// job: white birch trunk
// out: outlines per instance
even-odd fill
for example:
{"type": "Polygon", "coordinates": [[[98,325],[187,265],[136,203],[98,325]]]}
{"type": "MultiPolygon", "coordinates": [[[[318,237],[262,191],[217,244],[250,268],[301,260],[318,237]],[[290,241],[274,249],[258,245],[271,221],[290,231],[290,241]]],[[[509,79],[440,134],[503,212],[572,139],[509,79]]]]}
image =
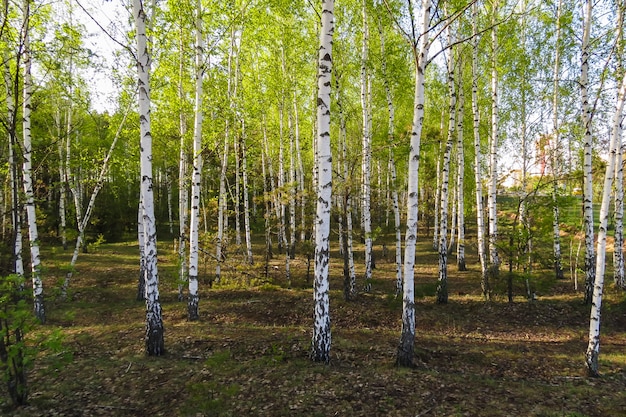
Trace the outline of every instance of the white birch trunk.
{"type": "Polygon", "coordinates": [[[388,110],[388,127],[389,165],[390,182],[388,185],[390,192],[394,215],[395,245],[396,277],[396,296],[398,296],[402,290],[403,277],[402,276],[402,241],[401,232],[400,213],[398,197],[398,192],[397,175],[393,150],[395,143],[394,137],[395,135],[395,108],[393,103],[392,94],[387,75],[386,66],[385,41],[384,30],[381,21],[379,17],[379,30],[381,46],[381,64],[383,76],[383,80],[388,110]]]}
{"type": "Polygon", "coordinates": [[[64,159],[63,156],[63,142],[61,139],[61,123],[60,110],[57,109],[56,117],[57,125],[59,131],[57,148],[59,159],[59,164],[58,168],[59,172],[59,217],[60,221],[59,232],[61,239],[63,250],[67,250],[66,219],[66,208],[65,177],[65,172],[63,164],[64,159]]]}
{"type": "MultiPolygon", "coordinates": [[[[614,217],[615,228],[614,233],[614,252],[613,256],[614,282],[617,287],[624,289],[626,286],[624,270],[624,256],[623,252],[624,242],[623,224],[624,210],[623,168],[624,154],[626,148],[622,142],[621,148],[618,152],[616,158],[615,198],[614,217]]],[[[620,130],[619,135],[623,134],[620,130]]],[[[619,141],[621,142],[621,137],[619,141]]]]}
{"type": "MultiPolygon", "coordinates": [[[[139,257],[140,264],[139,267],[139,271],[136,301],[146,301],[146,279],[145,274],[146,270],[145,247],[145,231],[143,223],[142,197],[140,191],[140,195],[138,209],[138,235],[139,257]]],[[[77,247],[81,247],[78,244],[77,247]]]]}
{"type": "MultiPolygon", "coordinates": [[[[462,84],[459,82],[458,95],[457,118],[457,209],[457,269],[460,271],[466,271],[465,252],[465,227],[464,204],[464,178],[465,164],[464,141],[463,127],[464,123],[464,97],[462,84]]],[[[459,80],[464,79],[460,73],[459,80]]]]}
{"type": "Polygon", "coordinates": [[[184,39],[181,27],[179,75],[178,85],[179,115],[179,132],[180,138],[179,161],[179,176],[178,180],[179,192],[179,200],[178,204],[179,216],[178,260],[179,264],[178,293],[178,300],[183,302],[184,298],[183,289],[184,283],[188,282],[187,247],[187,228],[189,204],[187,173],[187,156],[185,139],[187,132],[187,124],[185,114],[182,108],[185,97],[183,89],[184,69],[184,52],[183,45],[184,39]]]}
{"type": "Polygon", "coordinates": [[[480,132],[480,116],[478,106],[478,36],[477,24],[478,16],[478,6],[476,2],[472,5],[472,30],[473,34],[472,41],[472,104],[473,126],[474,148],[475,152],[474,163],[474,170],[476,193],[477,238],[478,256],[479,257],[481,270],[481,286],[483,295],[488,301],[491,292],[490,288],[489,277],[487,271],[487,263],[485,239],[485,230],[483,198],[482,175],[481,162],[482,158],[480,132]]]}
{"type": "MultiPolygon", "coordinates": [[[[497,193],[498,159],[499,125],[499,115],[498,66],[497,61],[498,51],[497,26],[493,25],[492,32],[491,82],[492,105],[491,114],[491,134],[489,146],[489,181],[488,198],[489,244],[489,271],[492,277],[497,277],[499,272],[500,262],[497,247],[498,232],[497,229],[497,193]]],[[[499,0],[495,0],[492,20],[496,23],[498,16],[499,0]]]]}
{"type": "MultiPolygon", "coordinates": [[[[221,279],[221,266],[224,257],[223,252],[223,246],[225,242],[225,234],[227,226],[227,199],[226,178],[228,166],[229,141],[230,131],[230,117],[226,117],[225,124],[224,142],[220,178],[220,186],[218,206],[218,228],[216,240],[216,269],[215,282],[219,283],[221,279]]],[[[232,62],[235,52],[235,30],[233,26],[231,33],[231,40],[228,59],[228,65],[227,78],[228,82],[227,91],[227,97],[232,111],[233,105],[232,97],[236,97],[237,81],[235,76],[234,88],[232,85],[232,62]]]]}
{"type": "Polygon", "coordinates": [[[133,0],[133,14],[135,23],[137,46],[138,96],[141,142],[141,195],[144,236],[145,277],[146,319],[146,352],[150,355],[161,355],[165,352],[163,332],[164,332],[158,286],[157,244],[152,181],[152,138],[150,128],[150,86],[149,81],[150,57],[148,49],[146,33],[146,13],[140,0],[133,0]]]}
{"type": "Polygon", "coordinates": [[[422,19],[420,31],[419,45],[415,44],[416,40],[414,40],[413,49],[415,64],[415,79],[414,106],[408,166],[407,209],[407,228],[405,241],[402,327],[396,362],[399,366],[408,367],[413,365],[415,330],[414,274],[416,241],[417,237],[418,211],[418,178],[422,129],[423,125],[425,96],[424,92],[425,70],[430,44],[428,31],[432,4],[430,0],[422,0],[422,19]]]}
{"type": "Polygon", "coordinates": [[[29,233],[31,260],[31,274],[34,303],[34,309],[35,317],[43,324],[46,320],[43,295],[43,284],[41,274],[41,266],[40,253],[34,196],[32,172],[31,111],[32,86],[30,44],[29,36],[30,24],[30,0],[24,0],[24,24],[23,57],[24,74],[23,79],[23,150],[23,183],[25,203],[29,233]]]}
{"type": "Polygon", "coordinates": [[[329,258],[330,252],[329,241],[332,188],[332,163],[330,133],[330,119],[332,59],[332,47],[334,27],[334,0],[322,0],[320,43],[318,62],[317,139],[317,150],[318,180],[316,212],[314,306],[314,325],[312,343],[312,360],[329,364],[330,358],[331,338],[329,294],[329,258]]]}
{"type": "Polygon", "coordinates": [[[362,188],[361,196],[362,200],[362,217],[365,245],[365,290],[369,291],[371,285],[372,271],[372,237],[371,214],[371,134],[370,130],[371,120],[371,116],[369,111],[370,93],[369,89],[370,81],[369,75],[367,69],[369,30],[367,19],[367,13],[366,0],[362,0],[362,13],[363,27],[362,42],[361,65],[361,96],[362,118],[362,188]]]}
{"type": "Polygon", "coordinates": [[[191,183],[190,237],[188,299],[188,320],[194,321],[199,319],[198,307],[199,303],[198,285],[199,265],[199,233],[200,217],[201,179],[203,161],[202,157],[203,93],[204,55],[204,46],[202,30],[202,10],[201,1],[197,0],[196,7],[195,87],[195,92],[193,158],[193,167],[191,183]]]}
{"type": "Polygon", "coordinates": [[[307,197],[305,191],[305,177],[302,158],[302,153],[300,143],[300,139],[299,116],[296,93],[294,91],[294,101],[293,105],[294,109],[295,133],[295,141],[297,164],[297,172],[298,190],[300,198],[300,219],[301,223],[300,232],[300,241],[303,242],[306,240],[306,211],[307,197]]]}
{"type": "Polygon", "coordinates": [[[581,90],[582,112],[581,116],[583,120],[584,130],[584,139],[583,176],[584,180],[583,193],[583,209],[585,237],[585,277],[584,296],[583,300],[585,304],[591,304],[596,272],[595,251],[594,246],[593,205],[592,162],[592,147],[593,141],[591,129],[592,108],[589,102],[588,91],[588,87],[589,83],[588,78],[590,47],[590,38],[592,15],[592,0],[584,0],[584,25],[582,43],[581,72],[580,85],[581,90]]]}
{"type": "Polygon", "coordinates": [[[342,221],[339,226],[341,227],[340,235],[340,248],[342,249],[344,282],[344,299],[349,300],[353,299],[357,296],[356,281],[356,276],[354,260],[353,243],[352,205],[351,200],[351,185],[349,179],[349,164],[347,156],[347,132],[345,115],[343,109],[343,102],[341,98],[341,89],[339,83],[339,76],[336,77],[337,110],[340,128],[339,131],[339,139],[341,150],[340,172],[342,172],[343,178],[343,198],[338,198],[342,221]]]}
{"type": "Polygon", "coordinates": [[[559,0],[557,11],[555,53],[553,88],[553,104],[552,108],[553,128],[553,148],[551,154],[551,165],[553,177],[552,197],[553,201],[553,243],[554,265],[555,275],[557,279],[564,279],[564,274],[562,264],[561,244],[559,220],[558,191],[559,170],[558,163],[558,154],[560,147],[559,120],[558,119],[559,95],[560,63],[560,46],[561,26],[560,21],[561,15],[562,1],[559,0]]]}
{"type": "Polygon", "coordinates": [[[621,148],[621,125],[623,117],[624,103],[626,92],[626,75],[622,75],[615,111],[612,122],[612,129],[609,150],[609,159],[606,167],[601,205],[599,217],[600,222],[598,234],[596,265],[596,275],[593,290],[593,296],[591,304],[590,321],[588,345],[586,353],[586,365],[589,376],[599,376],[599,363],[601,308],[604,282],[606,254],[607,234],[611,190],[615,173],[615,163],[618,152],[621,148]]]}
{"type": "Polygon", "coordinates": [[[242,117],[242,120],[242,164],[242,178],[243,194],[244,220],[244,230],[246,246],[246,261],[249,265],[253,265],[254,261],[253,259],[251,235],[250,212],[248,176],[247,159],[247,148],[245,128],[245,123],[242,117]]]}
{"type": "Polygon", "coordinates": [[[10,71],[10,58],[7,50],[3,53],[5,64],[4,78],[6,90],[6,97],[5,97],[7,113],[7,117],[6,121],[8,129],[8,164],[10,172],[11,212],[13,233],[12,239],[13,243],[13,272],[20,277],[24,277],[24,268],[22,254],[23,246],[21,206],[20,202],[18,166],[15,157],[15,147],[18,141],[16,134],[17,129],[16,116],[17,103],[16,102],[16,97],[13,92],[13,78],[10,71]]]}
{"type": "MultiPolygon", "coordinates": [[[[438,304],[446,304],[448,300],[447,265],[448,248],[447,241],[449,190],[449,185],[451,162],[452,145],[456,126],[456,90],[454,69],[455,64],[452,48],[449,52],[448,65],[449,110],[448,132],[447,139],[444,152],[441,176],[440,203],[440,216],[439,239],[438,249],[439,259],[438,281],[436,295],[438,304]]],[[[453,38],[450,27],[447,28],[448,45],[453,45],[453,38]]]]}

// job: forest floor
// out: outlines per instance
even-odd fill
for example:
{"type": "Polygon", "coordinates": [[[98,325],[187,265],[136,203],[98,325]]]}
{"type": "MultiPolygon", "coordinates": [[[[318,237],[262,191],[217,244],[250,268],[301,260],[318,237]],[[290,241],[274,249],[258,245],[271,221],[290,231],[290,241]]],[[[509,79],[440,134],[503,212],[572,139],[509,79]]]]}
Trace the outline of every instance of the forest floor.
{"type": "MultiPolygon", "coordinates": [[[[587,341],[589,307],[581,305],[582,294],[573,292],[573,282],[531,277],[538,299],[529,303],[523,295],[524,282],[516,279],[516,302],[508,303],[503,290],[505,281],[496,283],[493,301],[486,302],[481,298],[478,266],[468,259],[469,272],[458,272],[451,256],[448,305],[435,304],[437,259],[430,243],[420,243],[416,271],[416,369],[401,369],[394,365],[401,324],[401,299],[394,297],[394,263],[381,257],[379,245],[371,293],[361,293],[355,301],[345,302],[342,296],[342,270],[338,254],[332,253],[331,282],[332,360],[328,366],[310,361],[313,305],[311,283],[306,281],[306,259],[297,258],[291,262],[293,277],[290,289],[285,281],[284,256],[272,258],[268,276],[259,257],[254,267],[245,266],[233,255],[225,267],[223,283],[209,287],[215,264],[210,259],[200,267],[200,321],[188,322],[185,303],[177,301],[176,263],[173,248],[159,241],[160,287],[167,353],[159,358],[144,355],[145,305],[135,300],[138,268],[136,243],[104,244],[79,257],[69,299],[61,302],[50,295],[47,301],[48,324],[36,327],[29,337],[34,340],[58,328],[64,336],[64,347],[72,359],[60,366],[56,355],[39,355],[29,373],[29,404],[16,410],[0,409],[7,416],[482,416],[626,416],[626,297],[609,285],[605,292],[600,363],[601,378],[587,378],[583,365],[587,341]]],[[[58,249],[44,253],[47,293],[53,294],[71,255],[58,249]]]]}

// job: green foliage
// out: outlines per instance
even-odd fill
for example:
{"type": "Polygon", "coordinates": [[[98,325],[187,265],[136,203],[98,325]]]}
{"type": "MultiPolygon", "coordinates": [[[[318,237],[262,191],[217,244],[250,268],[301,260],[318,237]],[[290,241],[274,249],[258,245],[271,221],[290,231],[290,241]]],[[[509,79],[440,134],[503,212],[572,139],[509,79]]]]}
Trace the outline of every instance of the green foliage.
{"type": "Polygon", "coordinates": [[[28,304],[25,299],[27,292],[24,288],[24,277],[16,275],[11,275],[2,279],[0,283],[0,362],[2,377],[7,386],[12,406],[25,405],[28,395],[26,381],[26,372],[32,361],[35,353],[26,345],[25,334],[34,326],[34,317],[28,304]]]}
{"type": "Polygon", "coordinates": [[[97,252],[102,244],[106,242],[104,238],[103,234],[99,234],[96,240],[92,242],[88,243],[87,247],[89,253],[93,253],[97,252]]]}
{"type": "Polygon", "coordinates": [[[28,397],[28,389],[26,381],[26,373],[32,366],[35,358],[39,352],[47,352],[49,366],[53,369],[58,369],[73,359],[71,353],[65,350],[63,333],[58,329],[39,336],[32,343],[28,343],[27,334],[32,332],[36,324],[36,320],[32,312],[32,307],[28,301],[33,296],[24,286],[24,276],[10,275],[0,279],[0,370],[3,380],[7,385],[12,407],[26,404],[28,397]]]}

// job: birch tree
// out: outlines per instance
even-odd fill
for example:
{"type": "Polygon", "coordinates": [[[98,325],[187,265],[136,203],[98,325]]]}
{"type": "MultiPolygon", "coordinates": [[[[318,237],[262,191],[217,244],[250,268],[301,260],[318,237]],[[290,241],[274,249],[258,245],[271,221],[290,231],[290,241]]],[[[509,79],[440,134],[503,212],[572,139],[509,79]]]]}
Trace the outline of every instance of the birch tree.
{"type": "MultiPolygon", "coordinates": [[[[419,29],[419,38],[414,34],[410,37],[415,67],[415,79],[414,102],[408,168],[407,207],[407,228],[405,238],[405,246],[402,325],[400,341],[397,352],[396,362],[399,366],[408,367],[413,365],[415,330],[414,273],[418,215],[418,179],[421,139],[424,115],[424,92],[425,70],[431,43],[429,37],[430,19],[432,4],[430,0],[422,0],[421,7],[422,20],[419,29]]],[[[413,10],[409,7],[412,22],[414,21],[413,10]]]]}
{"type": "Polygon", "coordinates": [[[580,86],[582,106],[582,117],[584,129],[584,145],[583,176],[584,180],[583,195],[583,217],[585,236],[585,273],[584,304],[590,304],[592,299],[596,270],[594,240],[592,165],[592,147],[593,143],[592,132],[592,107],[589,101],[589,73],[590,40],[593,5],[592,0],[584,0],[583,5],[583,30],[581,58],[581,67],[580,86]]]}
{"type": "Polygon", "coordinates": [[[626,73],[620,83],[617,101],[612,121],[609,149],[609,159],[606,167],[604,181],[602,199],[599,217],[600,223],[598,231],[596,266],[596,274],[593,287],[593,296],[591,302],[590,322],[589,329],[588,345],[586,353],[586,365],[589,376],[599,376],[599,361],[601,308],[603,293],[606,257],[607,234],[610,200],[615,171],[615,163],[618,152],[621,148],[621,134],[624,108],[626,96],[626,73]]]}
{"type": "Polygon", "coordinates": [[[31,72],[30,29],[30,0],[24,0],[23,7],[23,72],[23,98],[22,113],[23,141],[22,145],[23,159],[22,170],[25,205],[28,225],[31,260],[31,275],[34,303],[34,312],[37,319],[43,324],[46,319],[44,304],[39,239],[35,205],[32,171],[32,160],[33,156],[32,149],[31,126],[32,94],[33,86],[31,72]]]}
{"type": "Polygon", "coordinates": [[[195,92],[193,159],[193,165],[191,193],[190,234],[189,277],[188,320],[194,321],[199,319],[198,306],[199,300],[198,287],[199,241],[201,177],[203,161],[202,156],[202,136],[203,114],[202,108],[203,98],[204,48],[202,22],[202,9],[201,0],[196,0],[196,26],[195,75],[196,79],[195,92]]]}
{"type": "MultiPolygon", "coordinates": [[[[456,100],[455,69],[454,50],[450,49],[447,63],[448,69],[449,111],[448,131],[447,138],[444,150],[441,177],[440,202],[440,215],[439,238],[438,250],[439,260],[439,270],[437,290],[437,303],[444,304],[448,302],[447,271],[447,265],[448,247],[447,242],[448,222],[449,185],[451,162],[451,157],[453,140],[456,127],[456,100]]],[[[452,33],[452,28],[448,25],[447,32],[447,39],[448,45],[454,45],[454,37],[452,33]]]]}
{"type": "Polygon", "coordinates": [[[483,200],[482,177],[482,167],[481,162],[482,158],[480,132],[480,120],[478,90],[478,44],[479,40],[478,35],[478,6],[476,1],[472,6],[472,108],[473,124],[474,150],[474,171],[476,187],[475,193],[476,195],[477,239],[478,255],[480,261],[481,273],[481,286],[483,295],[486,299],[490,299],[490,285],[487,264],[485,241],[484,207],[483,200]]]}
{"type": "Polygon", "coordinates": [[[361,97],[362,119],[362,166],[361,164],[362,184],[361,196],[362,202],[362,222],[365,244],[365,287],[367,291],[371,285],[372,271],[372,235],[371,212],[371,120],[370,103],[371,99],[370,82],[367,65],[368,55],[369,29],[367,11],[367,0],[362,0],[362,16],[363,26],[361,60],[361,97]]]}
{"type": "Polygon", "coordinates": [[[498,277],[500,262],[497,247],[497,240],[498,236],[497,225],[497,192],[498,160],[499,122],[498,61],[498,40],[497,27],[496,23],[498,18],[499,4],[499,0],[493,0],[492,21],[493,25],[491,33],[491,44],[492,48],[491,65],[491,92],[492,96],[491,121],[491,135],[489,139],[489,184],[488,193],[489,249],[489,271],[493,278],[498,277]]]}
{"type": "Polygon", "coordinates": [[[329,257],[330,253],[329,242],[331,200],[332,194],[332,162],[330,132],[331,115],[330,110],[331,99],[332,49],[334,26],[334,0],[322,0],[320,43],[318,62],[317,137],[317,151],[318,179],[316,212],[315,249],[314,313],[314,325],[312,343],[312,359],[319,362],[330,363],[331,334],[329,308],[329,257]]]}
{"type": "Polygon", "coordinates": [[[164,332],[158,286],[157,244],[152,181],[152,137],[150,127],[150,56],[148,48],[146,32],[146,24],[147,16],[141,0],[133,0],[133,16],[135,24],[136,38],[136,54],[138,77],[138,100],[140,125],[141,177],[141,210],[144,234],[145,281],[146,321],[146,352],[150,355],[160,356],[165,352],[163,332],[164,332]]]}
{"type": "Polygon", "coordinates": [[[560,146],[559,119],[559,90],[560,68],[561,17],[562,0],[559,0],[557,7],[556,28],[555,53],[554,63],[552,121],[553,121],[553,148],[551,154],[551,163],[553,178],[552,192],[553,208],[553,242],[554,264],[555,275],[557,279],[564,279],[564,274],[562,264],[559,217],[558,194],[558,180],[559,176],[558,157],[560,146]]]}

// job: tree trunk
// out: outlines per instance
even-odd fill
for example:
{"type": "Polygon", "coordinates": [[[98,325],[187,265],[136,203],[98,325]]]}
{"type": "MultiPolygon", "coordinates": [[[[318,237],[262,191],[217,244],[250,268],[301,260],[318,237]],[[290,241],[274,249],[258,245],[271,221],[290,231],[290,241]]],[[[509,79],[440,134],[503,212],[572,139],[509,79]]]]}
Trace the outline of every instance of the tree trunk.
{"type": "Polygon", "coordinates": [[[330,217],[332,190],[332,163],[330,133],[330,93],[332,66],[332,44],[334,28],[334,0],[322,0],[320,43],[318,63],[317,138],[317,150],[318,180],[316,214],[316,231],[314,299],[314,325],[312,343],[312,360],[320,362],[329,363],[330,359],[331,337],[329,306],[329,260],[330,250],[329,245],[330,217]]]}
{"type": "MultiPolygon", "coordinates": [[[[439,256],[439,270],[437,290],[436,292],[438,304],[446,304],[448,300],[447,269],[447,263],[448,249],[447,240],[448,220],[449,186],[452,147],[456,124],[456,102],[455,65],[454,52],[452,48],[449,50],[448,67],[449,109],[448,134],[443,157],[443,163],[441,175],[440,217],[439,238],[438,252],[439,256]]],[[[455,42],[449,25],[447,30],[448,44],[451,45],[455,42]]]]}
{"type": "Polygon", "coordinates": [[[562,264],[561,245],[559,219],[559,211],[558,200],[559,184],[558,186],[559,177],[558,154],[560,147],[559,123],[558,118],[559,96],[560,62],[560,44],[561,28],[560,21],[561,15],[562,1],[560,0],[557,7],[557,19],[554,69],[553,86],[553,107],[552,111],[553,123],[553,148],[551,154],[551,165],[553,177],[552,197],[553,201],[553,242],[554,264],[555,275],[557,279],[564,279],[564,274],[562,264]]]}
{"type": "Polygon", "coordinates": [[[144,237],[145,277],[146,293],[146,352],[150,355],[161,355],[165,352],[163,332],[164,333],[158,285],[157,243],[152,180],[152,139],[150,127],[150,89],[149,78],[150,58],[146,36],[146,14],[141,0],[133,0],[133,14],[135,22],[137,45],[138,94],[141,143],[141,195],[144,237]]]}
{"type": "Polygon", "coordinates": [[[242,120],[242,164],[242,178],[243,194],[244,220],[244,228],[246,247],[246,261],[249,265],[253,265],[254,261],[253,260],[251,234],[250,213],[248,176],[247,159],[247,149],[245,127],[245,123],[242,117],[242,120]]]}
{"type": "MultiPolygon", "coordinates": [[[[463,124],[464,118],[464,97],[462,84],[459,82],[458,94],[457,117],[457,208],[457,260],[457,269],[460,271],[466,271],[465,250],[465,241],[464,190],[464,180],[465,162],[463,124]]],[[[463,80],[462,73],[459,76],[459,80],[463,80]]],[[[459,65],[460,70],[462,71],[463,66],[459,65]]]]}
{"type": "Polygon", "coordinates": [[[396,287],[395,292],[397,297],[402,290],[403,279],[402,274],[402,240],[401,233],[400,212],[398,198],[398,194],[397,175],[393,150],[395,143],[394,137],[395,135],[395,109],[386,69],[386,63],[385,42],[384,29],[380,17],[378,18],[381,47],[381,64],[386,98],[388,110],[388,132],[387,132],[389,151],[389,172],[391,177],[389,187],[391,191],[391,198],[394,214],[395,246],[396,276],[396,287]]]}
{"type": "Polygon", "coordinates": [[[624,102],[626,94],[626,75],[623,75],[621,81],[612,123],[612,131],[609,148],[609,159],[606,167],[600,213],[600,221],[597,246],[596,271],[596,276],[593,288],[593,296],[591,304],[589,338],[586,354],[586,365],[589,376],[599,376],[599,361],[601,308],[604,282],[608,220],[611,191],[615,172],[615,163],[618,152],[621,148],[621,123],[623,118],[624,102]]]}
{"type": "Polygon", "coordinates": [[[371,123],[370,102],[371,98],[370,85],[370,79],[367,68],[369,33],[369,28],[367,20],[367,13],[366,0],[362,0],[362,9],[363,30],[362,39],[361,68],[361,96],[362,118],[362,191],[361,195],[362,201],[362,218],[365,246],[365,290],[368,291],[371,286],[372,270],[372,236],[371,213],[371,123]]]}
{"type": "Polygon", "coordinates": [[[429,38],[430,16],[432,4],[430,0],[422,0],[422,10],[423,18],[420,31],[419,45],[416,44],[417,40],[413,39],[413,54],[415,66],[415,77],[414,106],[410,146],[408,168],[407,207],[407,228],[405,242],[402,327],[396,362],[398,366],[407,367],[413,366],[415,330],[414,274],[415,257],[418,217],[418,178],[422,129],[423,125],[425,96],[424,92],[425,70],[430,44],[429,38]]]}
{"type": "Polygon", "coordinates": [[[187,247],[187,228],[189,204],[187,169],[187,156],[185,139],[187,132],[187,126],[186,117],[183,108],[183,103],[185,96],[183,89],[184,69],[184,51],[183,47],[184,37],[183,32],[181,27],[179,75],[178,83],[179,117],[179,133],[180,137],[179,162],[179,177],[178,181],[179,191],[179,232],[178,255],[179,268],[178,289],[178,300],[183,302],[184,298],[183,289],[184,283],[188,282],[187,247]]]}
{"type": "Polygon", "coordinates": [[[198,284],[199,266],[199,233],[200,217],[201,179],[203,160],[202,156],[203,94],[204,52],[204,46],[202,28],[202,11],[201,0],[196,1],[196,28],[195,69],[195,110],[193,153],[193,167],[191,183],[190,237],[188,299],[188,320],[193,321],[200,319],[198,310],[199,304],[198,284]]]}
{"type": "Polygon", "coordinates": [[[24,72],[23,79],[23,111],[22,115],[23,121],[23,184],[29,233],[31,260],[31,274],[34,303],[34,309],[35,317],[43,324],[46,320],[43,295],[43,284],[41,274],[41,266],[39,242],[34,195],[32,172],[32,149],[31,132],[32,86],[29,32],[30,28],[30,0],[24,0],[24,24],[23,57],[24,72]]]}
{"type": "Polygon", "coordinates": [[[482,173],[481,162],[482,158],[481,151],[480,128],[480,116],[478,108],[478,32],[477,28],[478,14],[478,7],[476,1],[472,6],[472,30],[473,34],[472,41],[472,105],[473,125],[474,147],[475,152],[474,163],[474,171],[476,187],[477,244],[481,270],[481,285],[483,296],[489,301],[491,292],[489,278],[487,271],[487,262],[485,242],[484,208],[483,201],[482,173]]]}
{"type": "Polygon", "coordinates": [[[492,101],[491,122],[491,135],[489,145],[490,152],[489,163],[488,215],[489,225],[489,272],[493,280],[498,276],[499,272],[500,263],[497,246],[498,233],[497,228],[497,193],[498,157],[499,127],[499,114],[498,65],[497,60],[498,52],[497,27],[495,24],[498,18],[499,0],[495,0],[493,14],[492,18],[494,23],[492,30],[491,84],[492,101]]]}
{"type": "Polygon", "coordinates": [[[590,38],[592,15],[592,0],[585,0],[584,5],[584,28],[582,41],[581,74],[580,83],[582,107],[582,117],[584,128],[584,141],[583,176],[584,180],[583,193],[583,213],[585,236],[585,278],[584,295],[583,300],[585,304],[590,304],[592,300],[593,291],[596,274],[595,249],[594,248],[593,205],[592,162],[592,147],[593,141],[591,129],[592,127],[592,108],[589,102],[588,91],[588,75],[590,48],[589,38],[590,38]]]}

